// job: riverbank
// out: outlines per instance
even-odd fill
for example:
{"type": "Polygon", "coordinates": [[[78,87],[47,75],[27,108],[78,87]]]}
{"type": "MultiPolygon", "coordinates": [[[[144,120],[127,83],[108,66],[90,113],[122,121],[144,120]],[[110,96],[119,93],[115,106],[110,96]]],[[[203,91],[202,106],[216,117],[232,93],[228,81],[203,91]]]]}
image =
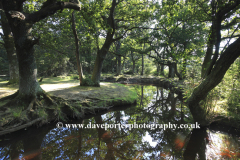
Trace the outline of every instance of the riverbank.
{"type": "Polygon", "coordinates": [[[147,76],[133,75],[135,76],[127,75],[121,75],[119,76],[102,76],[101,81],[104,82],[108,82],[124,84],[136,84],[151,85],[160,86],[173,92],[177,94],[181,97],[185,96],[183,94],[184,87],[183,82],[176,79],[161,77],[151,76],[147,76]]]}
{"type": "MultiPolygon", "coordinates": [[[[7,134],[30,126],[34,124],[42,124],[50,122],[57,119],[65,120],[73,118],[83,118],[85,115],[94,114],[101,111],[106,110],[114,106],[124,106],[136,103],[137,95],[136,90],[132,87],[121,84],[109,83],[101,83],[101,87],[97,87],[79,86],[79,81],[67,78],[55,77],[53,78],[44,78],[40,85],[46,92],[48,100],[44,97],[39,101],[40,105],[38,107],[30,108],[29,106],[23,107],[28,109],[22,109],[22,107],[13,107],[12,106],[10,110],[6,105],[10,100],[0,100],[1,117],[0,122],[0,135],[7,134]],[[49,100],[51,101],[49,104],[49,100]],[[15,123],[8,123],[13,122],[15,123]]],[[[2,81],[0,84],[0,98],[10,95],[16,92],[18,88],[18,85],[7,85],[7,81],[2,81]]]]}
{"type": "MultiPolygon", "coordinates": [[[[112,76],[106,75],[108,76],[102,76],[102,81],[124,84],[134,84],[153,85],[160,86],[173,92],[179,95],[179,98],[184,102],[183,105],[186,105],[186,101],[192,93],[195,87],[198,86],[201,81],[202,80],[190,80],[180,81],[176,79],[167,78],[163,77],[148,76],[132,75],[128,75],[112,76]]],[[[214,92],[210,92],[208,96],[204,102],[202,102],[202,108],[203,106],[206,112],[206,119],[208,123],[208,126],[212,125],[221,127],[224,126],[229,126],[238,132],[240,131],[240,119],[238,115],[234,113],[235,114],[231,113],[234,112],[225,108],[228,108],[227,103],[223,104],[223,102],[227,102],[227,99],[223,100],[218,98],[220,95],[221,97],[220,92],[214,93],[217,91],[212,91],[214,92]]],[[[195,116],[199,116],[197,115],[192,115],[195,116]]]]}

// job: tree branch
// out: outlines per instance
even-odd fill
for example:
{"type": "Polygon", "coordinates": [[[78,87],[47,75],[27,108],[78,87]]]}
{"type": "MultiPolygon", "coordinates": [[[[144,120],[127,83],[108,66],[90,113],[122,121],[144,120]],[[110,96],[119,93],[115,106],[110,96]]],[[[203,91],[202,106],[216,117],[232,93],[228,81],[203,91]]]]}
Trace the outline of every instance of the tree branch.
{"type": "Polygon", "coordinates": [[[220,10],[219,9],[218,15],[223,18],[224,15],[228,13],[232,10],[236,8],[240,3],[240,1],[239,0],[235,0],[237,1],[232,5],[231,5],[228,7],[224,9],[220,10]]]}
{"type": "Polygon", "coordinates": [[[232,19],[231,22],[225,25],[223,25],[222,24],[221,29],[226,29],[230,28],[230,27],[235,25],[239,23],[240,18],[236,17],[232,19]]]}
{"type": "Polygon", "coordinates": [[[66,8],[70,9],[79,10],[77,11],[81,10],[81,6],[79,4],[68,2],[64,2],[61,1],[54,3],[43,8],[42,8],[38,11],[33,13],[26,16],[26,21],[30,21],[34,23],[35,23],[49,16],[50,16],[57,12],[56,11],[65,9],[66,8]]]}
{"type": "Polygon", "coordinates": [[[226,37],[222,37],[221,40],[223,40],[231,38],[235,38],[240,37],[240,35],[233,35],[235,36],[226,37]]]}

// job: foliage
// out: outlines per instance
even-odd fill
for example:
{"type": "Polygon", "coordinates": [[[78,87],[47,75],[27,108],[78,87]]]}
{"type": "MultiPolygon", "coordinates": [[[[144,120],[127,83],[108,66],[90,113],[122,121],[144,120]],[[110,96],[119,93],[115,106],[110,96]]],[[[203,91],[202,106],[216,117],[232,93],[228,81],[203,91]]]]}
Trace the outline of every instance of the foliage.
{"type": "Polygon", "coordinates": [[[83,78],[81,85],[82,86],[94,86],[94,83],[89,76],[85,76],[87,77],[83,78]]]}

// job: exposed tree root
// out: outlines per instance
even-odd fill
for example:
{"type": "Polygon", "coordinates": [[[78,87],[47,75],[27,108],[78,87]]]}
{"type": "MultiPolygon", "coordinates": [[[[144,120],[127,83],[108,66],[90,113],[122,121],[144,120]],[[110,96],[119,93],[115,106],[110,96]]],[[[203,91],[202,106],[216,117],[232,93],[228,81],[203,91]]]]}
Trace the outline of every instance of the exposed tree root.
{"type": "Polygon", "coordinates": [[[10,133],[28,127],[32,125],[41,125],[48,122],[58,120],[66,121],[69,118],[83,118],[84,115],[89,114],[94,114],[97,112],[111,108],[107,107],[105,102],[100,104],[104,100],[93,99],[89,99],[84,101],[72,100],[67,100],[59,97],[51,96],[47,93],[43,92],[35,97],[23,97],[16,92],[12,95],[5,97],[4,96],[4,100],[11,100],[4,105],[0,107],[0,135],[10,133]]]}
{"type": "Polygon", "coordinates": [[[30,126],[38,122],[43,120],[45,118],[41,117],[43,118],[38,118],[34,120],[23,125],[22,125],[15,127],[14,126],[10,129],[7,129],[3,131],[0,131],[0,136],[6,134],[19,130],[30,126]]]}

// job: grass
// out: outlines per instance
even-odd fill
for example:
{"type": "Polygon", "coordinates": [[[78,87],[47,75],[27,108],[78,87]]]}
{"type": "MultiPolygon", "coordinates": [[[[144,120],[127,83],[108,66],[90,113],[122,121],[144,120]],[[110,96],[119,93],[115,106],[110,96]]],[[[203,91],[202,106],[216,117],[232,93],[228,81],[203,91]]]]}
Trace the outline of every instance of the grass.
{"type": "MultiPolygon", "coordinates": [[[[53,95],[61,97],[65,99],[69,99],[68,98],[76,100],[80,100],[80,101],[88,99],[96,99],[101,100],[101,104],[99,101],[99,105],[110,105],[124,104],[135,103],[133,102],[137,99],[137,95],[136,92],[133,87],[120,84],[108,83],[100,83],[101,87],[81,86],[79,86],[79,80],[73,79],[76,76],[72,75],[71,76],[61,77],[55,77],[43,78],[43,81],[39,83],[43,89],[53,95]]],[[[7,81],[4,81],[0,82],[0,98],[13,93],[17,91],[18,87],[18,85],[17,84],[7,85],[7,81]]],[[[0,106],[6,103],[5,101],[0,103],[0,106]]]]}

